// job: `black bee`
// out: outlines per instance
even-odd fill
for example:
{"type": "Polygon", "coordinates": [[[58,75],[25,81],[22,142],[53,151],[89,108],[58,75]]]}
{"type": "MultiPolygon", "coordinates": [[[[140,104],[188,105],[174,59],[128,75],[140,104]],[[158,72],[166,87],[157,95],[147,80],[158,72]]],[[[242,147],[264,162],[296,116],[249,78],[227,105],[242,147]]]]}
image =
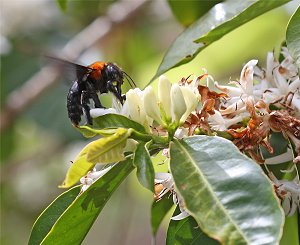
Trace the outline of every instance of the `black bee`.
{"type": "Polygon", "coordinates": [[[84,113],[88,124],[92,125],[92,119],[90,115],[90,98],[94,103],[94,108],[104,108],[99,99],[97,93],[100,92],[100,94],[110,92],[123,104],[125,99],[122,95],[121,86],[126,78],[131,86],[132,87],[136,85],[127,73],[126,73],[119,67],[116,64],[108,62],[108,63],[99,61],[92,64],[88,66],[84,66],[76,64],[66,61],[54,58],[55,60],[64,65],[76,70],[76,79],[72,83],[67,96],[67,104],[68,116],[75,127],[80,123],[82,114],[84,113]]]}

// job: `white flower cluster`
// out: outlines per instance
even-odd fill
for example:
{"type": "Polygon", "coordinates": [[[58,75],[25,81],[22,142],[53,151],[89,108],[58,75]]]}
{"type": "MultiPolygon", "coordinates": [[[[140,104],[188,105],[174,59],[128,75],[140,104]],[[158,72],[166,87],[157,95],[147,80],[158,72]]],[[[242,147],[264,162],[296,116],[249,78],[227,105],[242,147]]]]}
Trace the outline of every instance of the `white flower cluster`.
{"type": "Polygon", "coordinates": [[[131,90],[126,93],[126,101],[123,108],[122,114],[123,114],[147,127],[151,126],[154,120],[160,125],[164,127],[175,123],[176,125],[183,124],[187,118],[199,103],[199,94],[197,95],[190,87],[184,86],[180,86],[177,84],[171,84],[169,80],[164,76],[159,77],[158,93],[158,97],[151,86],[146,87],[143,91],[136,89],[131,90]]]}
{"type": "Polygon", "coordinates": [[[251,60],[243,67],[239,81],[230,81],[235,86],[227,86],[219,85],[219,83],[215,82],[215,86],[220,90],[228,95],[229,99],[223,102],[220,107],[221,109],[214,115],[209,118],[213,127],[218,130],[224,130],[228,128],[232,125],[243,120],[246,117],[250,117],[246,107],[246,103],[249,99],[256,103],[261,100],[268,105],[273,105],[279,108],[288,108],[292,109],[295,116],[300,117],[300,83],[298,69],[294,61],[285,47],[281,52],[284,58],[281,63],[275,59],[273,51],[267,54],[267,66],[265,70],[257,66],[258,60],[251,60]]]}
{"type": "MultiPolygon", "coordinates": [[[[92,117],[98,117],[98,116],[110,113],[115,113],[124,115],[133,120],[141,124],[150,131],[154,121],[159,125],[165,128],[171,125],[175,125],[175,127],[182,125],[190,114],[197,106],[201,97],[194,88],[196,86],[180,86],[177,84],[171,84],[169,80],[164,76],[159,77],[158,92],[158,97],[154,90],[150,85],[143,90],[138,89],[140,88],[130,89],[126,94],[126,100],[124,104],[121,108],[117,104],[115,108],[103,109],[92,109],[90,113],[92,117]]],[[[197,83],[196,79],[192,82],[197,83]]]]}
{"type": "MultiPolygon", "coordinates": [[[[267,65],[265,69],[258,66],[258,60],[251,60],[243,67],[239,81],[233,81],[227,86],[214,82],[215,87],[217,91],[210,90],[208,82],[213,78],[206,73],[191,80],[183,79],[177,84],[172,84],[164,75],[159,78],[157,95],[151,85],[142,90],[137,88],[129,90],[126,94],[126,100],[123,106],[116,103],[113,109],[91,109],[91,116],[96,117],[109,113],[116,113],[121,114],[143,125],[148,132],[153,133],[154,129],[166,134],[180,138],[194,134],[197,128],[209,134],[215,131],[224,131],[232,135],[234,144],[242,151],[248,153],[256,162],[261,163],[265,161],[259,152],[260,146],[265,147],[272,154],[273,149],[269,141],[271,130],[280,132],[294,144],[298,156],[293,157],[295,165],[300,159],[300,83],[298,69],[287,49],[283,48],[281,53],[283,58],[281,62],[275,59],[273,52],[267,54],[267,65]],[[200,79],[207,78],[207,86],[200,85],[200,79]]],[[[270,177],[277,189],[277,193],[282,199],[285,212],[289,215],[295,212],[295,207],[299,207],[299,191],[300,187],[298,173],[296,173],[297,177],[294,181],[280,180],[270,177]]],[[[155,183],[164,187],[156,195],[159,200],[167,191],[172,193],[174,202],[181,209],[181,214],[172,219],[180,219],[189,215],[185,209],[183,200],[176,191],[171,173],[155,173],[155,183]]],[[[163,154],[168,158],[168,149],[164,149],[163,154]]],[[[267,160],[267,164],[278,161],[272,157],[272,161],[267,160]]],[[[82,182],[87,186],[86,182],[90,177],[86,177],[82,182]]]]}

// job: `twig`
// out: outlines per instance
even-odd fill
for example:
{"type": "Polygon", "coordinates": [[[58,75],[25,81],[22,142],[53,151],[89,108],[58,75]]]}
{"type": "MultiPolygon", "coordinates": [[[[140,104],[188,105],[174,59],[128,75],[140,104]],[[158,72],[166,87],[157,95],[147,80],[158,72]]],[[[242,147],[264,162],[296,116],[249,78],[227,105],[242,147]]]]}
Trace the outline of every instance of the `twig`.
{"type": "MultiPolygon", "coordinates": [[[[115,26],[122,24],[133,17],[143,7],[147,0],[124,0],[111,5],[105,16],[100,17],[95,20],[66,44],[61,53],[62,56],[73,61],[80,56],[85,51],[96,43],[107,36],[113,30],[115,26]]],[[[48,65],[43,67],[40,71],[35,74],[19,88],[8,95],[5,105],[0,115],[0,130],[1,132],[7,128],[17,117],[49,88],[55,84],[59,74],[58,70],[50,65],[48,65]]]]}

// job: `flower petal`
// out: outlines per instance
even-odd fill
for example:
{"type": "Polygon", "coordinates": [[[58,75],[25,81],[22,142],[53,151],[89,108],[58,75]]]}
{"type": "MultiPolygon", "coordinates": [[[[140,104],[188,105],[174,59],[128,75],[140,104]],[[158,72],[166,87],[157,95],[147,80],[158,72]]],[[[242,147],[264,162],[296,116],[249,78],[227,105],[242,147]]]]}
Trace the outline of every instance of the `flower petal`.
{"type": "Polygon", "coordinates": [[[190,114],[190,113],[196,109],[199,102],[199,98],[191,89],[187,87],[181,86],[180,88],[184,98],[186,106],[186,110],[185,112],[180,119],[180,123],[184,123],[190,114]]]}
{"type": "Polygon", "coordinates": [[[102,116],[108,114],[118,114],[116,110],[117,109],[111,108],[94,108],[96,109],[91,109],[90,112],[90,114],[92,118],[96,118],[100,116],[102,116]]]}
{"type": "Polygon", "coordinates": [[[186,211],[185,211],[181,212],[181,213],[177,215],[172,217],[171,219],[174,220],[181,220],[191,215],[186,211]]]}
{"type": "Polygon", "coordinates": [[[166,77],[166,76],[163,75],[159,77],[158,92],[158,97],[161,108],[164,112],[167,120],[171,120],[171,102],[170,93],[172,84],[170,82],[166,77]]]}
{"type": "Polygon", "coordinates": [[[258,60],[251,60],[243,67],[240,78],[240,82],[241,88],[242,88],[244,93],[248,95],[252,95],[253,93],[253,81],[254,67],[258,62],[258,60]]]}
{"type": "Polygon", "coordinates": [[[155,93],[152,87],[150,86],[148,86],[144,91],[144,105],[145,111],[148,116],[152,118],[159,123],[159,124],[164,125],[164,123],[161,117],[157,98],[155,93]]]}
{"type": "Polygon", "coordinates": [[[144,102],[143,104],[142,98],[140,94],[138,94],[138,91],[130,89],[126,94],[126,100],[128,104],[129,116],[132,120],[139,122],[140,124],[144,124],[144,123],[146,119],[146,115],[144,107],[144,102]]]}
{"type": "Polygon", "coordinates": [[[183,116],[187,109],[187,108],[183,94],[178,84],[173,84],[171,90],[171,108],[172,120],[176,122],[179,122],[181,117],[183,116]]]}

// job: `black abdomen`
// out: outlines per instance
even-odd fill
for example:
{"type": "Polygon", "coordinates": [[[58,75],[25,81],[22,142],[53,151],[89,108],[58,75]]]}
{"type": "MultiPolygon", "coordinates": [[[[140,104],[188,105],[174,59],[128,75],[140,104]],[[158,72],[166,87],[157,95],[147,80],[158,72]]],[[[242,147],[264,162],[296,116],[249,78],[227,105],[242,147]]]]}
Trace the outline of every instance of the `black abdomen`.
{"type": "Polygon", "coordinates": [[[68,93],[67,98],[67,104],[68,116],[73,124],[78,125],[81,120],[81,115],[83,114],[82,110],[81,101],[81,90],[79,89],[78,82],[76,81],[74,81],[68,93]]]}

